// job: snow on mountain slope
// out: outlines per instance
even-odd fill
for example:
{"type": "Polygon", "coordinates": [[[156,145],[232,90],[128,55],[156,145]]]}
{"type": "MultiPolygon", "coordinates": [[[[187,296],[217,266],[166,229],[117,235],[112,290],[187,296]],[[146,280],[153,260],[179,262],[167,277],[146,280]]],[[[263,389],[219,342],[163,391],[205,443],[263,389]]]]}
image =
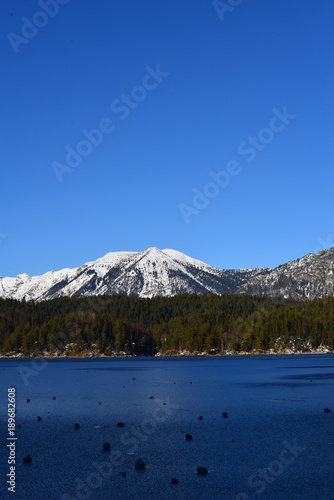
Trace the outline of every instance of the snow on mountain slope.
{"type": "Polygon", "coordinates": [[[77,269],[64,269],[56,272],[51,271],[41,276],[35,276],[31,277],[26,274],[21,274],[14,278],[9,277],[5,278],[0,278],[0,297],[6,298],[9,297],[21,300],[24,298],[27,300],[38,300],[43,298],[44,294],[47,294],[51,288],[64,281],[69,281],[73,279],[77,273],[77,269]]]}
{"type": "Polygon", "coordinates": [[[0,278],[0,297],[41,301],[62,296],[78,296],[124,294],[139,297],[169,296],[181,293],[225,293],[233,291],[250,277],[256,274],[257,270],[239,271],[226,271],[211,266],[175,250],[168,249],[163,251],[153,247],[141,252],[112,252],[93,262],[89,262],[77,268],[49,272],[41,276],[20,275],[15,278],[0,278]]]}
{"type": "Polygon", "coordinates": [[[334,249],[323,251],[316,255],[311,254],[273,269],[262,268],[241,270],[226,270],[217,268],[172,249],[160,250],[153,247],[141,252],[112,252],[95,261],[87,263],[77,268],[48,272],[44,275],[31,277],[26,274],[21,274],[16,277],[0,278],[0,297],[40,301],[65,296],[79,296],[123,294],[136,297],[170,296],[181,293],[235,293],[264,296],[302,299],[309,299],[327,296],[334,296],[334,249]]]}
{"type": "Polygon", "coordinates": [[[263,296],[289,298],[299,300],[310,300],[330,296],[334,296],[334,248],[321,251],[317,254],[310,253],[302,258],[287,263],[271,270],[265,270],[250,279],[238,289],[238,293],[263,296]]]}
{"type": "Polygon", "coordinates": [[[183,253],[176,250],[170,249],[165,249],[161,251],[172,259],[179,262],[184,264],[188,264],[203,268],[211,268],[213,267],[199,260],[190,257],[183,253]]]}

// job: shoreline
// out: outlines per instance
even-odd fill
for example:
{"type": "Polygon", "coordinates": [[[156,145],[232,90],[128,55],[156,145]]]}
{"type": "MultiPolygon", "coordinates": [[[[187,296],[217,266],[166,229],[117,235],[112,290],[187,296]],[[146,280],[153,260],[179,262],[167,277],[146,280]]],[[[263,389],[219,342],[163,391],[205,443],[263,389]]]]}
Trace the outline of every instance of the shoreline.
{"type": "Polygon", "coordinates": [[[87,352],[77,353],[73,355],[57,354],[48,354],[50,353],[23,355],[22,353],[14,354],[0,355],[0,359],[23,359],[27,360],[34,359],[123,359],[162,358],[203,357],[207,358],[251,356],[267,356],[318,355],[334,354],[334,351],[327,348],[322,348],[317,350],[297,351],[293,351],[289,349],[277,351],[253,351],[249,352],[241,351],[226,351],[222,353],[215,353],[209,354],[205,352],[190,352],[186,351],[167,353],[158,353],[151,355],[131,355],[124,353],[111,354],[109,355],[102,353],[87,352]]]}

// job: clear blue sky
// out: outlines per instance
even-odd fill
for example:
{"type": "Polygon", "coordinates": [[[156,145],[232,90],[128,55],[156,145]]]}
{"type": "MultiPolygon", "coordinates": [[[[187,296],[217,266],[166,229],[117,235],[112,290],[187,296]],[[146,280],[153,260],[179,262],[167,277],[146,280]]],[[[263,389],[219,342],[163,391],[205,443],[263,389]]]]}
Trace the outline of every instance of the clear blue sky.
{"type": "Polygon", "coordinates": [[[1,51],[1,121],[0,276],[12,276],[24,272],[33,275],[66,267],[74,267],[113,251],[128,250],[139,251],[151,246],[176,249],[216,266],[226,268],[265,266],[272,267],[315,250],[319,245],[318,239],[334,242],[333,93],[334,3],[330,0],[318,3],[313,0],[245,0],[230,11],[217,13],[211,1],[193,0],[131,0],[117,1],[59,0],[58,7],[46,6],[50,14],[37,14],[43,10],[36,0],[2,0],[0,7],[1,51]],[[82,130],[96,129],[102,122],[107,131],[99,145],[85,145],[82,130]],[[85,155],[72,171],[66,161],[66,146],[76,149],[79,144],[85,155]],[[211,184],[210,172],[225,171],[234,168],[228,184],[211,184]],[[201,202],[204,208],[193,205],[194,189],[217,195],[201,202]],[[60,183],[52,166],[55,161],[67,168],[60,183]],[[272,110],[282,114],[285,106],[289,117],[283,127],[272,110]],[[182,217],[180,206],[191,208],[190,216],[182,217]],[[158,65],[164,76],[149,75],[158,65]],[[37,30],[24,19],[39,25],[37,30]]]}

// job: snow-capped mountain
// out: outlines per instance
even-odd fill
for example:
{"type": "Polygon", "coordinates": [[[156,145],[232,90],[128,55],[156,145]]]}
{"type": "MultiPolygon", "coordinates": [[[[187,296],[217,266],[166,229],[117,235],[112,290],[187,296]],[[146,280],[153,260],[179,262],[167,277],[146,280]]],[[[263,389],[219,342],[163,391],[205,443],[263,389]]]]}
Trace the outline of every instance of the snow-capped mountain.
{"type": "Polygon", "coordinates": [[[272,270],[266,269],[258,273],[252,277],[245,283],[238,288],[237,293],[241,293],[251,295],[288,298],[299,300],[308,300],[320,298],[328,296],[334,296],[334,248],[327,250],[323,250],[316,254],[310,253],[300,259],[291,261],[272,270]]]}
{"type": "Polygon", "coordinates": [[[79,296],[123,294],[136,297],[170,296],[181,293],[231,293],[299,299],[304,300],[334,295],[334,248],[322,251],[316,255],[311,254],[273,269],[261,268],[242,270],[226,270],[217,268],[195,259],[175,250],[168,249],[162,250],[153,247],[141,252],[112,252],[93,262],[89,262],[78,268],[50,271],[43,275],[30,277],[26,274],[21,274],[16,277],[0,278],[0,297],[40,301],[65,296],[79,296]]]}
{"type": "Polygon", "coordinates": [[[0,297],[40,301],[65,296],[78,296],[123,294],[138,297],[169,296],[181,293],[231,293],[261,270],[223,270],[211,266],[175,250],[168,249],[162,250],[153,247],[141,252],[117,252],[109,253],[96,261],[87,263],[78,268],[47,272],[45,275],[31,277],[26,274],[21,274],[14,278],[0,278],[0,297]]]}

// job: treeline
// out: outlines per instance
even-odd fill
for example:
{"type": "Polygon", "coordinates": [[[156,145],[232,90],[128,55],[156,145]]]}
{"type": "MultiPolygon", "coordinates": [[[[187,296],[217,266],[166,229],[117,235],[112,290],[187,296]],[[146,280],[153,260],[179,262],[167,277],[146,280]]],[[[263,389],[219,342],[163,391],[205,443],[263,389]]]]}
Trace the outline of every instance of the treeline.
{"type": "Polygon", "coordinates": [[[313,349],[323,345],[334,350],[334,297],[306,302],[298,302],[246,296],[224,295],[195,295],[180,295],[168,298],[139,299],[122,296],[111,296],[80,298],[63,298],[37,303],[0,298],[0,350],[1,354],[20,353],[26,356],[46,353],[53,354],[79,355],[88,351],[107,354],[153,355],[158,352],[172,354],[180,351],[218,353],[228,351],[266,351],[270,349],[277,351],[286,348],[301,350],[313,349]]]}

